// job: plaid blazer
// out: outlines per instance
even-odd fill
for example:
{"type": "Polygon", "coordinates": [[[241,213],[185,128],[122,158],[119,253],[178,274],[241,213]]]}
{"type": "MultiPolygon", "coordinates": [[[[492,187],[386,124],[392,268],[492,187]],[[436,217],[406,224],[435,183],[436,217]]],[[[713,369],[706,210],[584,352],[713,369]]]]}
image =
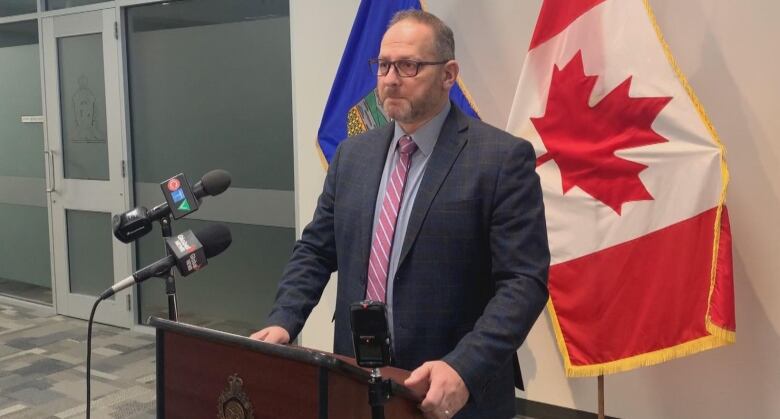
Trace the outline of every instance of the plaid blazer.
{"type": "MultiPolygon", "coordinates": [[[[540,182],[535,170],[535,153],[530,143],[465,115],[453,104],[427,165],[411,213],[394,283],[394,366],[411,370],[430,360],[443,359],[459,373],[470,391],[470,401],[457,418],[505,418],[514,417],[513,357],[548,300],[547,277],[550,260],[540,182]]],[[[284,327],[294,339],[317,302],[332,272],[339,271],[335,317],[334,352],[353,357],[348,305],[365,297],[375,202],[386,156],[393,133],[393,123],[343,141],[332,159],[312,222],[304,230],[283,273],[275,303],[267,323],[284,327]]]]}

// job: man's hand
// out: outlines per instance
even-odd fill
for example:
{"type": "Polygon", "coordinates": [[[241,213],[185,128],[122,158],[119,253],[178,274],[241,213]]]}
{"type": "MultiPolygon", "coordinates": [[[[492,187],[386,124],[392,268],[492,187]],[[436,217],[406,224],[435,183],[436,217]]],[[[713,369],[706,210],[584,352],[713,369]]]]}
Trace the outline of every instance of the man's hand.
{"type": "Polygon", "coordinates": [[[250,335],[251,339],[263,341],[270,343],[282,344],[286,344],[290,342],[290,336],[288,332],[283,328],[279,326],[270,326],[261,330],[250,335]]]}
{"type": "Polygon", "coordinates": [[[426,395],[420,407],[427,419],[449,419],[462,409],[469,397],[469,392],[462,379],[452,367],[443,361],[431,361],[423,364],[412,372],[404,382],[415,394],[426,395]]]}

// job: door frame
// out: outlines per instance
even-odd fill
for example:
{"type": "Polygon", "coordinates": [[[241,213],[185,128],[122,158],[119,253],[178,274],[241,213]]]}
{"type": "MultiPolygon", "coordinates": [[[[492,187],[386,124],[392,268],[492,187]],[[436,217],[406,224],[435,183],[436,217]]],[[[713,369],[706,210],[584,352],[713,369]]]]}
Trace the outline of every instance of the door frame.
{"type": "MultiPolygon", "coordinates": [[[[127,146],[123,97],[123,71],[119,33],[119,16],[117,6],[109,4],[103,9],[59,14],[41,17],[41,41],[44,87],[43,92],[46,127],[45,132],[46,184],[49,215],[54,304],[57,314],[86,319],[96,297],[70,293],[69,277],[67,229],[65,218],[66,209],[93,211],[114,214],[123,212],[129,208],[130,192],[127,164],[127,146]],[[59,70],[57,38],[102,33],[103,67],[106,109],[106,130],[108,150],[109,181],[64,179],[62,154],[63,144],[60,113],[59,70]]],[[[119,293],[111,300],[104,300],[96,315],[96,321],[121,327],[129,328],[135,324],[134,287],[119,293]]],[[[132,246],[120,242],[111,236],[113,263],[113,283],[127,276],[132,272],[132,246]]]]}

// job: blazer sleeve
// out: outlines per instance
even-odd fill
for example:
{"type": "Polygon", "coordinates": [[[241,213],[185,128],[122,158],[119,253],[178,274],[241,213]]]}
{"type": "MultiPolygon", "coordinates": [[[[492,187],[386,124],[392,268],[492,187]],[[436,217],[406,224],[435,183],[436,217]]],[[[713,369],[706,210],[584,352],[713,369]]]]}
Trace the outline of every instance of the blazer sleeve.
{"type": "Polygon", "coordinates": [[[339,146],[329,167],[323,189],[318,201],[312,221],[304,228],[301,238],[296,242],[291,257],[284,270],[278,289],[275,302],[266,324],[280,326],[287,330],[292,340],[297,337],[310,313],[319,301],[323,291],[332,274],[337,268],[337,258],[334,223],[334,205],[340,157],[342,147],[339,146]]]}
{"type": "Polygon", "coordinates": [[[511,149],[501,164],[494,191],[489,237],[492,270],[491,274],[495,292],[474,327],[443,360],[457,371],[470,391],[471,397],[478,401],[482,398],[487,385],[500,369],[508,364],[509,360],[525,339],[548,299],[547,279],[550,260],[541,187],[539,178],[535,171],[535,152],[528,141],[515,139],[511,149]]]}

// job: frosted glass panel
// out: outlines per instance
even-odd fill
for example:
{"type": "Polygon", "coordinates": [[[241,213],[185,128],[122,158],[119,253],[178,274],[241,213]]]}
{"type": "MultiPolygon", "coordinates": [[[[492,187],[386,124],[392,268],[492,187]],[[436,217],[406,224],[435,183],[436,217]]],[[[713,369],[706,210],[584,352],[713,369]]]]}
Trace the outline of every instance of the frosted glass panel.
{"type": "MultiPolygon", "coordinates": [[[[244,334],[257,330],[269,313],[273,303],[279,278],[292,250],[295,239],[295,229],[228,223],[233,239],[231,246],[221,254],[211,259],[203,270],[177,280],[177,297],[180,321],[204,326],[234,333],[244,334]]],[[[168,318],[164,280],[150,279],[141,285],[142,322],[150,316],[168,318]]],[[[147,265],[165,256],[159,229],[139,240],[138,253],[139,267],[147,265]]],[[[182,219],[175,222],[175,232],[198,228],[212,222],[182,219]]]]}
{"type": "MultiPolygon", "coordinates": [[[[43,137],[43,123],[21,123],[21,116],[33,116],[42,115],[41,87],[39,59],[39,49],[36,20],[0,25],[0,176],[44,178],[43,137]]],[[[42,194],[42,190],[32,192],[42,194]]]]}
{"type": "Polygon", "coordinates": [[[139,182],[157,183],[181,171],[194,178],[216,168],[228,170],[232,175],[232,187],[284,190],[293,190],[293,148],[290,57],[289,9],[286,0],[248,1],[228,0],[216,2],[197,0],[128,8],[128,51],[135,178],[139,182]]]}
{"type": "MultiPolygon", "coordinates": [[[[127,54],[136,206],[141,202],[161,202],[162,194],[143,198],[143,184],[155,184],[179,172],[185,172],[192,182],[211,169],[221,168],[232,173],[231,189],[244,189],[230,205],[245,208],[239,198],[258,190],[292,191],[294,187],[290,52],[289,4],[287,0],[193,0],[135,6],[126,8],[127,34],[127,54]]],[[[295,238],[295,228],[250,224],[231,219],[230,207],[213,218],[228,220],[234,242],[225,253],[213,259],[204,270],[177,281],[180,320],[231,332],[246,333],[260,326],[270,310],[282,270],[289,257],[295,238]]],[[[145,321],[150,316],[167,317],[167,303],[163,280],[148,280],[141,285],[140,320],[145,321]]],[[[153,233],[141,239],[137,247],[137,267],[142,267],[164,255],[157,226],[153,233]]],[[[175,231],[181,231],[211,222],[188,218],[175,221],[175,231]]],[[[221,210],[215,198],[204,203],[213,214],[221,210]]],[[[205,210],[192,215],[202,217],[205,210]]]]}
{"type": "Polygon", "coordinates": [[[33,13],[37,12],[37,0],[0,0],[0,17],[10,16],[22,14],[33,13]]]}
{"type": "Polygon", "coordinates": [[[48,216],[46,207],[0,204],[0,293],[47,304],[52,304],[51,283],[51,271],[49,245],[48,216]]]}
{"type": "Polygon", "coordinates": [[[109,180],[107,139],[106,132],[106,113],[102,45],[102,34],[90,34],[62,38],[58,38],[58,53],[64,169],[64,178],[94,180],[109,180]]]}
{"type": "Polygon", "coordinates": [[[72,293],[96,296],[109,287],[113,285],[114,280],[111,219],[112,214],[86,211],[66,210],[66,214],[70,289],[72,293]]]}
{"type": "MultiPolygon", "coordinates": [[[[9,23],[0,25],[0,294],[46,304],[52,304],[52,287],[48,217],[46,203],[43,154],[44,142],[43,123],[22,123],[19,117],[42,115],[41,86],[37,20],[9,23]]],[[[31,7],[19,1],[6,2],[0,1],[0,15],[19,14],[25,7],[35,12],[34,1],[31,7]]]]}
{"type": "Polygon", "coordinates": [[[105,2],[108,0],[46,0],[46,10],[54,10],[85,5],[105,2]]]}

